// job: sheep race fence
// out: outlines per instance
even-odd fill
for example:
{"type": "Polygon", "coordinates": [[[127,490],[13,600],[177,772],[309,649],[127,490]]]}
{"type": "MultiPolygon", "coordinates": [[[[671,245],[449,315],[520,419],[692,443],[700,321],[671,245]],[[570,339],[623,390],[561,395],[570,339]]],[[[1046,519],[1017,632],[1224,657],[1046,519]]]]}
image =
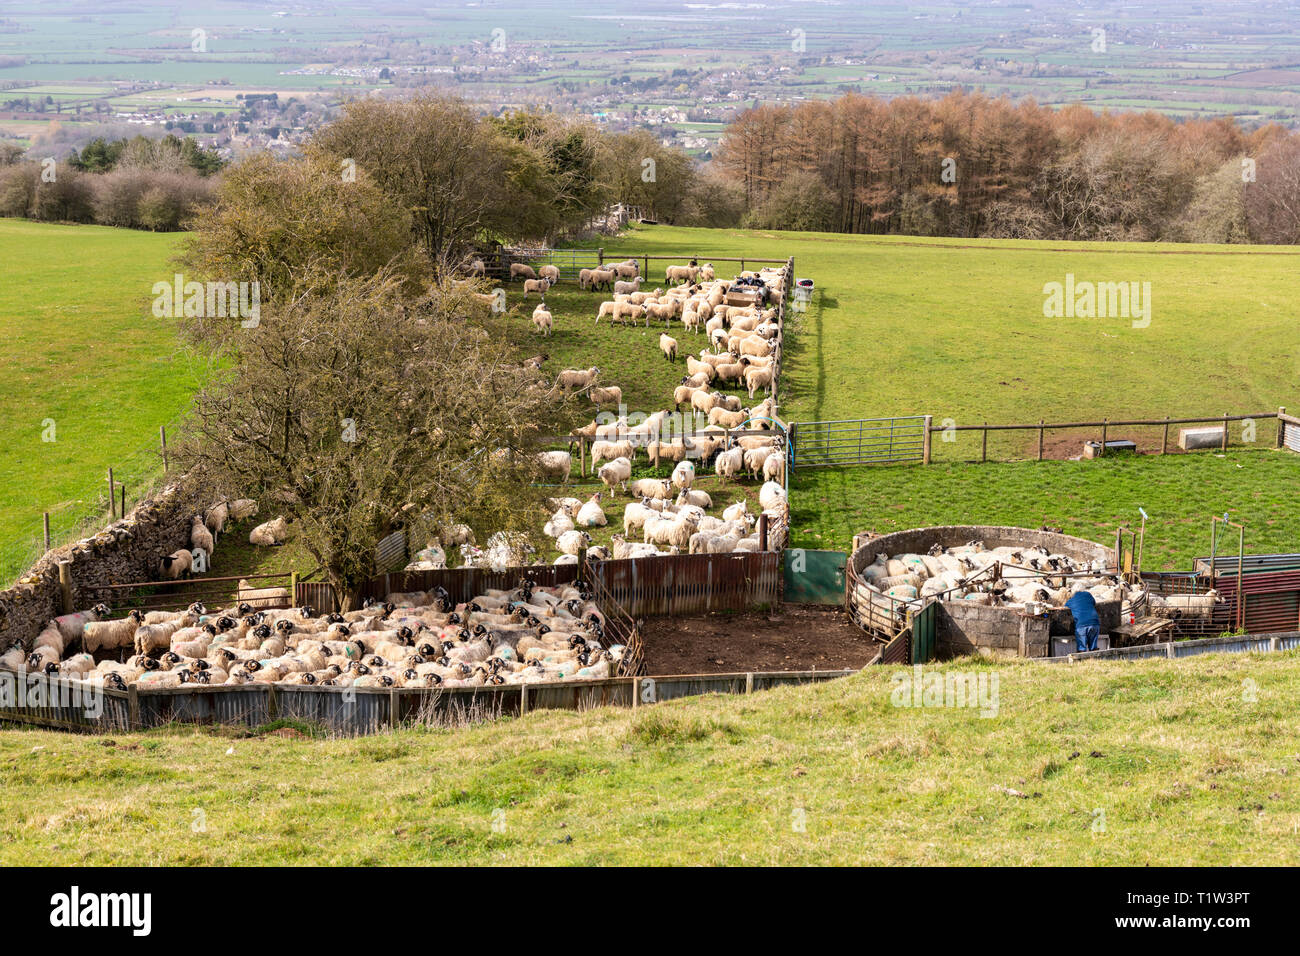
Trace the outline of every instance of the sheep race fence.
{"type": "Polygon", "coordinates": [[[460,726],[505,716],[522,716],[534,710],[588,710],[598,707],[637,708],[671,700],[714,693],[746,694],[783,686],[819,683],[848,676],[857,670],[806,671],[621,677],[604,680],[440,689],[410,688],[359,688],[260,684],[143,688],[132,685],[125,691],[97,688],[35,672],[21,672],[0,668],[0,723],[82,732],[127,732],[147,730],[172,724],[259,727],[283,721],[302,722],[339,736],[355,736],[396,730],[406,726],[460,726]]]}

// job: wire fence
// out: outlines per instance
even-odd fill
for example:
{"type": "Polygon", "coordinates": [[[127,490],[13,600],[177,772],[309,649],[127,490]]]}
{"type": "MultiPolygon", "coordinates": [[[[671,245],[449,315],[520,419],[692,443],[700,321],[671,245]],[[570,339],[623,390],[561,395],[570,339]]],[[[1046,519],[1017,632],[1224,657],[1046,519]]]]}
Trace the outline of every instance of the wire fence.
{"type": "MultiPolygon", "coordinates": [[[[165,443],[174,439],[182,419],[178,417],[159,428],[153,441],[111,461],[101,460],[101,479],[97,487],[87,483],[84,497],[40,510],[33,509],[30,516],[0,530],[0,587],[8,587],[21,578],[48,550],[91,536],[159,490],[165,482],[170,455],[165,451],[165,443]]],[[[88,456],[95,451],[87,448],[88,456]]]]}

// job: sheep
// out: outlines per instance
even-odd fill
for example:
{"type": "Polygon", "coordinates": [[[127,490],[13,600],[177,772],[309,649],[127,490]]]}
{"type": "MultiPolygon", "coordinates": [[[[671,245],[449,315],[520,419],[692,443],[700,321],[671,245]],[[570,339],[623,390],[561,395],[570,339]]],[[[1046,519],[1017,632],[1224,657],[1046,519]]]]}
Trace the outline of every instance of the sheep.
{"type": "Polygon", "coordinates": [[[744,382],[748,390],[749,397],[753,398],[757,390],[764,389],[770,392],[775,370],[771,367],[761,367],[747,364],[743,373],[744,382]]]}
{"type": "Polygon", "coordinates": [[[675,339],[665,333],[661,333],[659,340],[659,346],[661,351],[669,361],[675,362],[677,356],[678,344],[675,339]]]}
{"type": "Polygon", "coordinates": [[[564,451],[545,451],[537,454],[536,459],[541,472],[546,476],[560,479],[561,484],[568,484],[572,466],[572,456],[570,452],[564,451]]]}
{"type": "Polygon", "coordinates": [[[725,508],[722,516],[724,521],[734,521],[743,520],[748,516],[748,505],[746,499],[741,500],[725,508]]]}
{"type": "Polygon", "coordinates": [[[223,501],[209,507],[204,515],[205,525],[215,538],[223,532],[225,523],[229,516],[229,506],[227,502],[223,501]]]}
{"type": "Polygon", "coordinates": [[[183,577],[190,577],[193,559],[191,552],[185,549],[180,549],[171,554],[159,558],[157,568],[159,578],[163,580],[176,580],[183,577]]]}
{"type": "Polygon", "coordinates": [[[588,287],[594,290],[602,287],[606,289],[611,289],[617,278],[617,273],[612,269],[604,269],[602,268],[589,270],[588,283],[588,287]]]}
{"type": "Polygon", "coordinates": [[[105,620],[110,616],[111,610],[106,604],[100,603],[89,610],[59,616],[53,619],[53,623],[57,628],[64,640],[64,647],[70,647],[80,639],[85,626],[88,622],[105,620]]]}
{"type": "Polygon", "coordinates": [[[591,535],[583,531],[571,530],[559,536],[556,541],[556,549],[565,554],[576,555],[592,543],[591,535]]]}
{"type": "Polygon", "coordinates": [[[84,652],[92,654],[101,649],[113,649],[132,645],[134,633],[143,622],[145,614],[137,609],[130,612],[125,618],[87,623],[82,633],[82,646],[84,652]]]}
{"type": "Polygon", "coordinates": [[[593,442],[591,446],[591,458],[593,468],[598,467],[601,461],[607,461],[622,457],[632,460],[635,456],[635,446],[629,440],[611,441],[602,440],[593,442]]]}
{"type": "Polygon", "coordinates": [[[584,290],[588,290],[592,283],[593,272],[597,271],[589,268],[581,268],[579,272],[578,280],[580,289],[584,290]]]}
{"type": "Polygon", "coordinates": [[[598,367],[592,367],[585,370],[569,369],[563,370],[557,378],[557,386],[566,393],[587,389],[593,384],[600,371],[598,367]]]}
{"type": "Polygon", "coordinates": [[[714,463],[714,469],[719,478],[734,478],[741,473],[744,467],[744,459],[745,449],[738,445],[725,451],[719,453],[714,463]]]}
{"type": "Polygon", "coordinates": [[[1169,609],[1175,612],[1175,616],[1208,620],[1212,618],[1215,605],[1226,601],[1217,589],[1212,589],[1202,594],[1180,594],[1164,595],[1160,605],[1155,606],[1160,610],[1169,609]]]}
{"type": "Polygon", "coordinates": [[[133,632],[132,639],[135,653],[139,655],[151,655],[156,651],[170,649],[172,636],[183,628],[192,624],[196,617],[188,616],[172,621],[153,624],[145,623],[139,625],[133,632]]]}
{"type": "Polygon", "coordinates": [[[546,280],[552,286],[558,284],[560,280],[560,271],[558,267],[549,263],[537,269],[539,277],[546,280]]]}
{"type": "Polygon", "coordinates": [[[688,488],[682,490],[677,499],[677,505],[690,505],[706,509],[712,509],[712,500],[708,493],[702,490],[692,490],[688,488]]]}
{"type": "Polygon", "coordinates": [[[516,279],[533,280],[537,280],[537,274],[531,265],[520,263],[511,263],[509,270],[509,277],[511,281],[516,279]]]}
{"type": "Polygon", "coordinates": [[[714,267],[711,263],[707,263],[699,267],[699,280],[702,282],[711,282],[716,279],[714,267]]]}
{"type": "Polygon", "coordinates": [[[628,279],[639,276],[640,271],[640,267],[638,263],[635,259],[629,259],[622,262],[611,264],[609,269],[621,278],[628,279]]]}
{"type": "Polygon", "coordinates": [[[717,378],[725,382],[740,381],[748,364],[748,359],[742,359],[741,361],[733,363],[725,363],[716,365],[715,370],[717,378]]]}
{"type": "Polygon", "coordinates": [[[480,258],[475,258],[470,262],[468,270],[470,277],[482,278],[486,276],[486,267],[484,261],[480,258]]]}
{"type": "Polygon", "coordinates": [[[620,486],[626,491],[628,481],[631,475],[631,461],[626,457],[618,457],[598,468],[598,475],[602,481],[610,490],[612,494],[616,494],[615,487],[620,486]]]}
{"type": "Polygon", "coordinates": [[[579,509],[576,520],[576,524],[583,527],[590,527],[605,526],[608,522],[600,503],[601,495],[598,491],[579,509]]]}
{"type": "MultiPolygon", "coordinates": [[[[629,301],[616,301],[614,307],[612,317],[613,321],[618,321],[627,325],[630,318],[632,326],[636,324],[636,320],[646,315],[645,307],[633,303],[629,301]]],[[[649,323],[647,316],[647,328],[649,323]]]]}
{"type": "Polygon", "coordinates": [[[638,275],[633,281],[617,281],[614,285],[614,291],[615,295],[622,294],[630,295],[639,292],[643,277],[638,275]]]}
{"type": "Polygon", "coordinates": [[[785,455],[775,451],[763,461],[763,476],[766,481],[784,483],[785,467],[785,455]]]}
{"type": "Polygon", "coordinates": [[[604,301],[598,307],[596,319],[594,324],[598,326],[600,318],[609,316],[612,324],[615,316],[615,310],[619,303],[615,301],[604,301]]]}
{"type": "Polygon", "coordinates": [[[676,465],[671,476],[671,480],[674,486],[683,491],[688,491],[691,487],[695,478],[695,467],[692,461],[682,461],[676,465]]]}
{"type": "Polygon", "coordinates": [[[664,479],[658,479],[644,478],[631,482],[628,489],[632,495],[642,499],[666,500],[672,497],[671,481],[664,479]]]}
{"type": "Polygon", "coordinates": [[[229,513],[229,519],[235,521],[241,521],[258,515],[258,503],[252,499],[238,499],[229,503],[228,509],[229,513]]]}
{"type": "Polygon", "coordinates": [[[288,535],[287,523],[282,515],[272,520],[256,526],[249,534],[249,542],[254,545],[266,547],[278,546],[283,544],[288,535]]]}
{"type": "Polygon", "coordinates": [[[656,556],[662,553],[654,545],[626,541],[623,535],[614,534],[611,539],[614,560],[623,560],[652,556],[656,556]]]}
{"type": "Polygon", "coordinates": [[[674,405],[675,409],[679,408],[684,403],[690,403],[694,394],[702,388],[693,385],[683,384],[675,387],[673,395],[674,405]]]}
{"type": "Polygon", "coordinates": [[[196,514],[192,517],[190,536],[191,549],[202,549],[209,557],[214,553],[215,543],[213,532],[206,526],[204,516],[196,514]]]}
{"type": "Polygon", "coordinates": [[[557,538],[561,535],[574,529],[575,523],[571,513],[567,506],[559,509],[553,514],[543,527],[543,533],[550,537],[557,538]]]}
{"type": "Polygon", "coordinates": [[[551,336],[553,329],[553,317],[551,312],[546,309],[544,299],[543,302],[536,306],[532,314],[532,321],[538,332],[546,336],[551,336]]]}
{"type": "Polygon", "coordinates": [[[658,469],[661,461],[682,462],[687,456],[688,450],[684,441],[680,437],[670,442],[666,442],[659,440],[652,441],[647,447],[647,455],[654,467],[658,469]]]}
{"type": "Polygon", "coordinates": [[[759,498],[762,508],[766,511],[779,511],[788,506],[786,494],[783,486],[772,481],[766,481],[760,490],[759,498]]]}
{"type": "Polygon", "coordinates": [[[710,424],[718,425],[728,429],[737,428],[745,422],[751,415],[750,410],[743,408],[737,411],[729,411],[715,404],[708,413],[710,424]]]}
{"type": "Polygon", "coordinates": [[[682,282],[695,283],[699,275],[699,268],[694,266],[670,265],[666,268],[665,273],[666,281],[670,283],[675,282],[682,282]]]}
{"type": "Polygon", "coordinates": [[[687,355],[686,360],[687,370],[689,375],[693,376],[702,374],[706,376],[709,382],[713,381],[717,374],[716,368],[711,364],[706,361],[697,360],[694,356],[687,355]]]}
{"type": "Polygon", "coordinates": [[[658,513],[646,504],[642,502],[631,502],[625,506],[623,517],[624,534],[629,535],[634,531],[642,530],[645,522],[649,517],[658,513]]]}
{"type": "Polygon", "coordinates": [[[647,518],[643,527],[644,543],[676,547],[680,550],[688,550],[691,536],[696,531],[696,522],[689,517],[680,515],[666,516],[656,514],[647,518]]]}
{"type": "Polygon", "coordinates": [[[292,596],[287,588],[282,587],[260,588],[254,588],[246,579],[242,579],[238,582],[237,589],[239,603],[246,603],[255,608],[282,608],[289,607],[292,603],[292,596]]]}
{"type": "Polygon", "coordinates": [[[664,320],[666,327],[677,314],[677,305],[667,302],[646,302],[642,304],[645,310],[648,326],[650,318],[659,319],[664,320]]]}
{"type": "Polygon", "coordinates": [[[681,319],[684,329],[699,333],[701,323],[699,313],[694,309],[688,307],[682,311],[681,319]]]}
{"type": "Polygon", "coordinates": [[[621,387],[615,386],[599,387],[593,386],[588,391],[588,397],[595,405],[612,404],[620,404],[622,401],[622,392],[621,387]]]}
{"type": "Polygon", "coordinates": [[[526,301],[530,292],[538,292],[544,299],[545,293],[550,289],[550,282],[545,279],[525,279],[523,289],[523,299],[526,301]]]}

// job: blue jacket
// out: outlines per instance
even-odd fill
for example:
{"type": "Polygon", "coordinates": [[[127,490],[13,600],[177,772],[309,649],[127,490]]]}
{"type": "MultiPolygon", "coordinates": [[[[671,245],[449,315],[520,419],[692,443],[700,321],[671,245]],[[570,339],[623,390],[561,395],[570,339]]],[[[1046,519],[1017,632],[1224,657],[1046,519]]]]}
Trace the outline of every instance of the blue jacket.
{"type": "Polygon", "coordinates": [[[1076,629],[1092,626],[1100,626],[1100,621],[1093,595],[1087,591],[1080,591],[1072,595],[1065,605],[1071,611],[1076,629]]]}

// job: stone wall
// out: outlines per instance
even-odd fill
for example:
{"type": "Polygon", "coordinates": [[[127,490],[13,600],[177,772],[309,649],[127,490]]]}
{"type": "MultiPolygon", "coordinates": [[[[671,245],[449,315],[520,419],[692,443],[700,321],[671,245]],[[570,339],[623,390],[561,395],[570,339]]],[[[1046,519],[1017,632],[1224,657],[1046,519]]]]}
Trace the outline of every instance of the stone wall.
{"type": "Polygon", "coordinates": [[[109,584],[122,584],[156,579],[158,558],[188,545],[191,517],[211,504],[203,499],[197,489],[184,480],[139,503],[129,514],[93,536],[49,551],[12,587],[0,593],[0,651],[19,641],[27,647],[49,619],[63,612],[58,563],[69,560],[74,592],[71,610],[83,610],[108,596],[97,589],[109,584]]]}
{"type": "MultiPolygon", "coordinates": [[[[936,622],[937,653],[941,658],[977,653],[988,656],[1050,657],[1050,636],[1074,633],[1069,611],[1056,608],[1039,617],[1027,617],[1014,608],[985,606],[959,599],[941,601],[936,622]]],[[[947,547],[960,546],[972,540],[982,540],[987,548],[1040,546],[1081,561],[1101,560],[1113,565],[1115,558],[1114,549],[1085,539],[1051,532],[1003,526],[937,526],[898,532],[876,537],[857,536],[849,564],[857,573],[875,561],[878,554],[926,553],[935,543],[947,547]]],[[[1108,633],[1120,623],[1120,602],[1098,602],[1102,633],[1108,633]]]]}

